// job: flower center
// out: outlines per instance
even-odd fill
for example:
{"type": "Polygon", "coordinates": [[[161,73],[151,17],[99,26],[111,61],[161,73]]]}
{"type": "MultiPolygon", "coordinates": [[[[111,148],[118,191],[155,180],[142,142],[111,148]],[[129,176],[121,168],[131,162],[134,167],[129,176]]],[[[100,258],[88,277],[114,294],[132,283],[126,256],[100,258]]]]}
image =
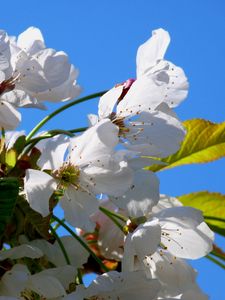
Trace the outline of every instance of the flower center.
{"type": "Polygon", "coordinates": [[[33,291],[26,289],[25,290],[21,292],[21,298],[27,300],[45,300],[45,298],[40,296],[36,293],[33,291]]]}
{"type": "Polygon", "coordinates": [[[63,187],[67,187],[71,184],[75,186],[77,190],[79,187],[79,181],[80,171],[78,167],[69,163],[65,163],[60,169],[53,172],[53,176],[60,181],[60,185],[63,187]]]}
{"type": "Polygon", "coordinates": [[[125,126],[124,122],[124,118],[120,117],[117,116],[115,112],[112,112],[110,116],[111,117],[109,117],[113,124],[117,125],[119,128],[119,136],[125,136],[125,134],[129,132],[129,129],[125,126]]]}
{"type": "Polygon", "coordinates": [[[4,81],[0,83],[0,95],[6,92],[12,91],[15,87],[15,82],[13,78],[9,78],[11,79],[5,80],[4,81]]]}

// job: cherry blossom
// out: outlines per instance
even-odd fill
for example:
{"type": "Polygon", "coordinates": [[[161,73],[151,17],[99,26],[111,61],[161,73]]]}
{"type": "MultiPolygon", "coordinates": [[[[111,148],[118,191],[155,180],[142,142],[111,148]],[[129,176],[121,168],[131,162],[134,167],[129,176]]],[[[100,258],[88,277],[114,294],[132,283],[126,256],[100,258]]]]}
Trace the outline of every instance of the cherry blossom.
{"type": "Polygon", "coordinates": [[[79,285],[75,293],[73,293],[66,297],[66,300],[100,299],[105,300],[110,299],[115,300],[119,299],[124,300],[134,300],[138,299],[143,300],[155,299],[159,291],[160,287],[159,282],[155,279],[148,279],[142,271],[124,273],[120,273],[115,271],[112,271],[97,277],[91,284],[88,288],[79,285]]]}
{"type": "Polygon", "coordinates": [[[30,27],[20,34],[17,39],[14,37],[8,37],[7,33],[1,30],[0,33],[0,51],[1,55],[0,62],[0,100],[8,102],[17,107],[35,107],[44,108],[43,101],[46,100],[53,102],[63,101],[71,99],[78,96],[80,92],[80,87],[75,83],[78,75],[78,70],[70,63],[67,55],[62,51],[57,52],[56,50],[50,48],[46,48],[43,37],[40,30],[34,27],[30,27]]]}
{"type": "MultiPolygon", "coordinates": [[[[171,108],[179,104],[187,95],[188,85],[186,77],[182,69],[163,59],[167,47],[169,43],[169,36],[167,32],[161,29],[153,31],[153,36],[144,44],[139,47],[137,54],[137,80],[128,80],[124,83],[113,88],[100,98],[99,105],[99,119],[108,118],[120,128],[119,133],[120,139],[126,147],[135,151],[139,151],[144,155],[163,157],[176,152],[179,148],[180,144],[184,137],[185,131],[180,122],[171,108]]],[[[98,118],[90,114],[90,121],[92,124],[96,122],[98,118]]]]}
{"type": "Polygon", "coordinates": [[[123,194],[131,184],[133,179],[133,174],[130,168],[128,168],[127,163],[118,159],[114,154],[113,148],[117,145],[118,141],[117,133],[118,133],[117,127],[113,125],[108,119],[100,121],[96,126],[89,129],[83,134],[70,140],[68,151],[68,156],[64,162],[64,155],[66,148],[66,143],[60,146],[55,147],[51,152],[51,140],[49,147],[46,143],[46,150],[41,160],[42,165],[44,169],[51,167],[51,175],[42,171],[29,169],[26,173],[25,188],[27,199],[33,209],[45,216],[49,214],[49,199],[55,189],[60,187],[64,189],[64,196],[61,198],[60,203],[64,211],[66,220],[72,225],[90,231],[94,228],[94,223],[89,218],[98,208],[99,204],[96,195],[102,193],[117,196],[123,194]]]}
{"type": "MultiPolygon", "coordinates": [[[[212,250],[212,244],[214,239],[214,235],[204,221],[201,211],[190,207],[184,207],[180,206],[168,208],[168,202],[166,202],[167,208],[163,209],[156,213],[148,214],[144,223],[138,224],[134,228],[135,222],[134,220],[132,225],[128,223],[128,231],[131,227],[131,230],[126,237],[124,247],[123,264],[126,270],[134,270],[134,258],[137,257],[142,262],[148,257],[152,258],[152,257],[157,250],[160,253],[166,250],[176,257],[191,259],[197,259],[206,255],[212,250]]],[[[160,203],[161,207],[164,206],[160,203]]]]}

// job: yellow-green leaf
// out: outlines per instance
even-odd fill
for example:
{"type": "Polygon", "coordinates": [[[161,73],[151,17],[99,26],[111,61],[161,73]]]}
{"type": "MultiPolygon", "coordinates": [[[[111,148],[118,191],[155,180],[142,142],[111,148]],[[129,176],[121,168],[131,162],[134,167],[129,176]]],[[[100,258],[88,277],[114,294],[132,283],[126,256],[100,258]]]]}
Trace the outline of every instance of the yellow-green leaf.
{"type": "Polygon", "coordinates": [[[191,206],[196,208],[202,210],[205,220],[210,227],[216,232],[220,234],[225,236],[225,195],[223,195],[219,193],[211,193],[207,191],[202,191],[200,192],[192,193],[181,196],[177,198],[186,206],[191,206]]]}
{"type": "Polygon", "coordinates": [[[13,149],[11,149],[7,151],[5,157],[5,163],[6,163],[8,167],[13,168],[15,166],[17,158],[17,154],[15,150],[13,149]]]}
{"type": "Polygon", "coordinates": [[[147,168],[153,171],[158,171],[162,169],[166,169],[188,164],[203,163],[210,162],[216,160],[225,156],[225,122],[217,124],[203,119],[194,119],[192,120],[186,120],[183,124],[187,131],[186,137],[182,143],[179,151],[172,155],[166,158],[161,159],[161,161],[166,163],[166,165],[160,165],[156,164],[147,168]]]}

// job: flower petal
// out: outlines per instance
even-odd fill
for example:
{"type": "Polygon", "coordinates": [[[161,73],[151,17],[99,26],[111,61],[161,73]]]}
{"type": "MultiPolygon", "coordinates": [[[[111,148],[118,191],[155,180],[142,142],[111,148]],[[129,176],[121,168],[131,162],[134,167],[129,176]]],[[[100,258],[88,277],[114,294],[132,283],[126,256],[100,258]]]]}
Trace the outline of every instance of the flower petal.
{"type": "Polygon", "coordinates": [[[19,47],[24,50],[28,53],[32,55],[41,50],[44,48],[45,48],[44,41],[43,37],[40,30],[38,28],[34,27],[30,27],[27,29],[18,36],[17,44],[18,46],[19,47]]]}
{"type": "Polygon", "coordinates": [[[159,219],[160,224],[162,228],[162,235],[161,242],[172,255],[182,258],[193,259],[197,259],[202,257],[208,254],[212,249],[212,245],[214,237],[213,233],[203,221],[202,213],[198,210],[191,207],[177,207],[173,208],[170,208],[163,210],[155,216],[159,219]]]}
{"type": "Polygon", "coordinates": [[[68,158],[68,161],[77,166],[87,165],[94,161],[101,160],[101,157],[105,155],[111,155],[113,152],[113,148],[117,145],[118,141],[118,127],[113,124],[109,119],[104,119],[99,122],[94,126],[85,131],[82,135],[71,139],[68,158]]]}
{"type": "Polygon", "coordinates": [[[26,170],[26,175],[24,183],[24,187],[27,198],[27,200],[30,204],[31,208],[38,212],[44,217],[48,215],[49,213],[49,199],[52,194],[56,188],[57,184],[55,180],[49,175],[41,171],[30,169],[26,170]]]}
{"type": "Polygon", "coordinates": [[[62,165],[64,160],[64,156],[69,144],[69,138],[63,135],[59,135],[55,136],[50,139],[40,141],[36,146],[41,151],[41,155],[39,160],[38,161],[38,165],[43,169],[47,169],[54,170],[59,169],[62,165]]]}
{"type": "Polygon", "coordinates": [[[120,85],[111,89],[100,98],[98,106],[98,111],[99,117],[100,119],[107,118],[108,118],[113,111],[115,105],[121,94],[123,90],[123,85],[120,85]]]}
{"type": "Polygon", "coordinates": [[[2,127],[6,130],[10,130],[13,129],[18,126],[18,125],[21,120],[21,115],[11,104],[4,101],[0,101],[0,127],[2,127]]]}
{"type": "Polygon", "coordinates": [[[90,220],[90,215],[94,213],[98,210],[98,205],[99,205],[98,201],[95,197],[84,191],[76,190],[74,187],[70,186],[65,192],[64,196],[61,198],[60,203],[61,206],[64,211],[65,218],[68,223],[75,227],[81,228],[84,230],[89,232],[93,230],[95,226],[94,222],[90,220]]]}
{"type": "Polygon", "coordinates": [[[165,53],[170,42],[170,37],[167,31],[164,30],[160,28],[161,29],[154,30],[152,33],[152,37],[149,39],[143,44],[138,48],[136,61],[137,67],[137,77],[139,77],[143,75],[152,67],[158,62],[156,61],[163,59],[165,53]]]}
{"type": "Polygon", "coordinates": [[[154,205],[156,205],[159,199],[159,182],[155,174],[151,172],[147,171],[140,170],[140,171],[135,172],[134,180],[131,186],[127,192],[123,196],[115,198],[110,199],[119,207],[127,211],[129,216],[134,217],[138,217],[148,215],[154,205]]]}
{"type": "Polygon", "coordinates": [[[136,256],[141,263],[145,258],[147,256],[151,256],[157,249],[161,239],[161,228],[159,224],[157,219],[154,219],[138,226],[133,233],[129,233],[126,237],[124,247],[124,254],[122,262],[124,270],[129,271],[134,270],[134,260],[136,256]]]}
{"type": "Polygon", "coordinates": [[[44,255],[43,254],[41,250],[36,247],[25,244],[24,244],[12,248],[8,250],[2,251],[0,254],[0,261],[8,258],[13,259],[17,259],[25,257],[36,259],[34,258],[39,258],[44,255]]]}

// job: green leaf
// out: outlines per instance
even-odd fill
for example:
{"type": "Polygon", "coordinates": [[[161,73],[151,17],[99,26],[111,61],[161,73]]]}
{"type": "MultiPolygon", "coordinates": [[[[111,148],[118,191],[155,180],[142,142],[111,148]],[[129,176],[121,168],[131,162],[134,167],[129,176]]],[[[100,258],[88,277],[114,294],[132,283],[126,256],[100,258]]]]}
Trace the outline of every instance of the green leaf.
{"type": "Polygon", "coordinates": [[[15,150],[13,149],[11,149],[7,151],[5,155],[5,162],[6,164],[9,168],[13,168],[16,164],[17,158],[17,154],[15,150]]]}
{"type": "Polygon", "coordinates": [[[22,135],[23,136],[19,136],[15,143],[14,142],[13,149],[17,150],[16,151],[18,156],[21,152],[22,152],[25,146],[26,142],[26,136],[22,135]]]}
{"type": "Polygon", "coordinates": [[[161,165],[155,164],[147,168],[153,171],[158,171],[163,169],[167,169],[183,165],[201,163],[205,163],[210,162],[216,160],[225,156],[225,122],[217,124],[211,122],[203,119],[195,119],[191,120],[186,120],[183,124],[187,131],[186,137],[182,143],[179,151],[172,155],[168,157],[159,160],[166,163],[166,165],[161,165]]]}
{"type": "Polygon", "coordinates": [[[17,179],[15,178],[1,178],[0,181],[0,238],[4,234],[5,228],[8,223],[9,223],[12,216],[17,199],[19,191],[19,184],[17,179]]]}
{"type": "Polygon", "coordinates": [[[224,236],[225,236],[225,195],[223,195],[219,193],[212,193],[205,191],[199,191],[201,192],[192,193],[180,196],[177,198],[186,206],[191,206],[196,208],[202,210],[205,220],[212,230],[224,236]]]}

